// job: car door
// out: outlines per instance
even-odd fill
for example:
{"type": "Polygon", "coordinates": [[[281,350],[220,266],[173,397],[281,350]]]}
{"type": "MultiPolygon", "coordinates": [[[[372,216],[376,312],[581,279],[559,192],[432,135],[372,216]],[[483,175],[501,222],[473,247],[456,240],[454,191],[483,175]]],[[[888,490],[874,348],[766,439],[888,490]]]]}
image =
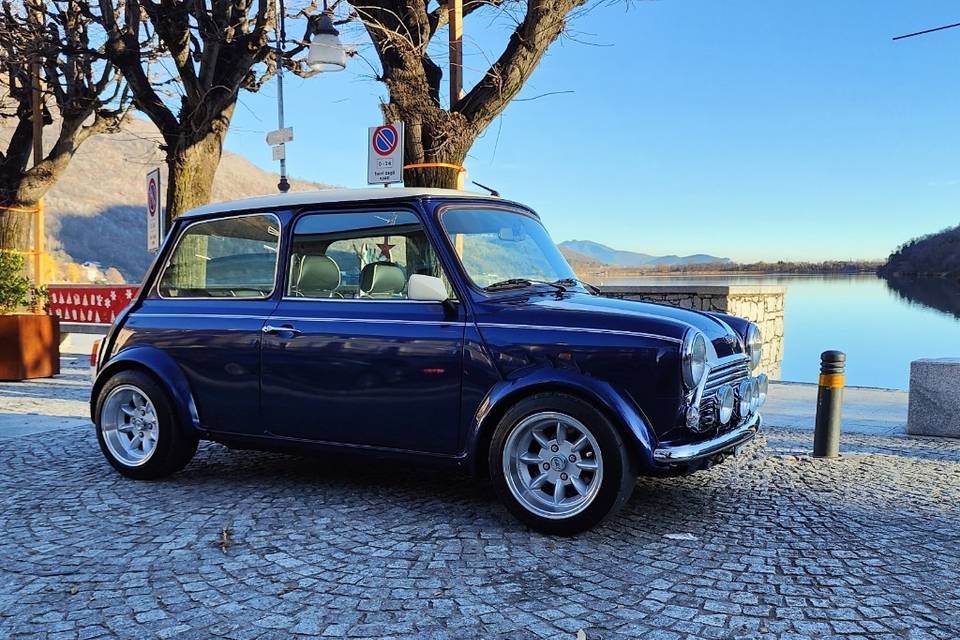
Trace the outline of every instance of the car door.
{"type": "Polygon", "coordinates": [[[406,210],[312,212],[296,219],[290,240],[283,297],[265,329],[262,348],[262,408],[269,434],[280,437],[342,444],[444,454],[453,454],[458,447],[461,373],[465,317],[462,305],[409,300],[406,295],[407,281],[413,273],[443,277],[441,265],[415,212],[406,210]]]}
{"type": "Polygon", "coordinates": [[[119,337],[123,349],[141,347],[159,350],[169,356],[184,375],[193,397],[200,422],[205,429],[222,433],[257,434],[263,431],[259,418],[260,344],[264,322],[277,305],[274,293],[277,278],[281,225],[278,217],[270,213],[232,214],[223,217],[182,223],[175,232],[178,236],[149,292],[138,309],[130,315],[119,337]]]}

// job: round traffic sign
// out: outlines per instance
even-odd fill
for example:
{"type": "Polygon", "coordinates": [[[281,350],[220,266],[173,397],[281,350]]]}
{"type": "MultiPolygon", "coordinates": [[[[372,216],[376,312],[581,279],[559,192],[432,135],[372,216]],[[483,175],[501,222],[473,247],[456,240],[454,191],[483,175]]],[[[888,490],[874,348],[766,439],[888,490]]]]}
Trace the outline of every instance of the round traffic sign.
{"type": "Polygon", "coordinates": [[[151,178],[148,183],[148,212],[150,216],[156,215],[158,202],[157,183],[155,179],[151,178]]]}
{"type": "Polygon", "coordinates": [[[385,157],[391,155],[396,149],[399,142],[399,136],[395,127],[389,124],[378,127],[374,132],[372,139],[373,150],[379,155],[385,157]]]}

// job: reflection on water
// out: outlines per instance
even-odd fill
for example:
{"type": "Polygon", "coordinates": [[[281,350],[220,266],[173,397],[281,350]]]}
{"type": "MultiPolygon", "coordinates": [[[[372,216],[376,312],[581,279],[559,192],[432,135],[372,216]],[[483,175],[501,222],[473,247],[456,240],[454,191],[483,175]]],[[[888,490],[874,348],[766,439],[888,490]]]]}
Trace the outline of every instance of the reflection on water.
{"type": "Polygon", "coordinates": [[[960,319],[960,282],[953,281],[943,278],[934,278],[891,276],[886,279],[886,285],[902,299],[908,302],[917,303],[952,315],[960,319]]]}
{"type": "Polygon", "coordinates": [[[907,389],[909,385],[909,368],[911,360],[934,357],[960,357],[960,291],[933,288],[947,283],[922,283],[911,288],[911,293],[888,287],[885,281],[871,274],[845,275],[750,275],[698,276],[679,277],[671,276],[607,280],[602,284],[685,285],[775,285],[786,287],[784,322],[784,349],[781,380],[817,383],[819,371],[819,354],[826,349],[839,349],[847,353],[847,381],[849,385],[907,389]]]}

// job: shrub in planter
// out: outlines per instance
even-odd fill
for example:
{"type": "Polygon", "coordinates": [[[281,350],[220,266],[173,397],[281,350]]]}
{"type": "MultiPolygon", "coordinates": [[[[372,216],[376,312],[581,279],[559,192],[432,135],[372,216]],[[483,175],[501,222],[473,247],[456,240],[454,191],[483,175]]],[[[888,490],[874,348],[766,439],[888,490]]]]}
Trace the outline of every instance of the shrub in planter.
{"type": "Polygon", "coordinates": [[[24,260],[22,255],[6,251],[0,251],[0,380],[20,380],[29,378],[46,377],[59,373],[59,351],[60,335],[58,318],[41,312],[46,290],[32,291],[29,282],[24,276],[24,260]]]}

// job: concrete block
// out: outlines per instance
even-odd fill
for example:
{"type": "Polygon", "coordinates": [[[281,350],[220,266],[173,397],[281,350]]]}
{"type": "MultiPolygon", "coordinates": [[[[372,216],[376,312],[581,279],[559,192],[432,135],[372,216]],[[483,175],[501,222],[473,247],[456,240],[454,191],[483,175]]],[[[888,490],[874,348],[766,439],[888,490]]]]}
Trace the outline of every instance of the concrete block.
{"type": "Polygon", "coordinates": [[[960,438],[960,358],[941,358],[939,359],[922,359],[911,362],[911,368],[907,433],[915,435],[923,435],[960,438]]]}

